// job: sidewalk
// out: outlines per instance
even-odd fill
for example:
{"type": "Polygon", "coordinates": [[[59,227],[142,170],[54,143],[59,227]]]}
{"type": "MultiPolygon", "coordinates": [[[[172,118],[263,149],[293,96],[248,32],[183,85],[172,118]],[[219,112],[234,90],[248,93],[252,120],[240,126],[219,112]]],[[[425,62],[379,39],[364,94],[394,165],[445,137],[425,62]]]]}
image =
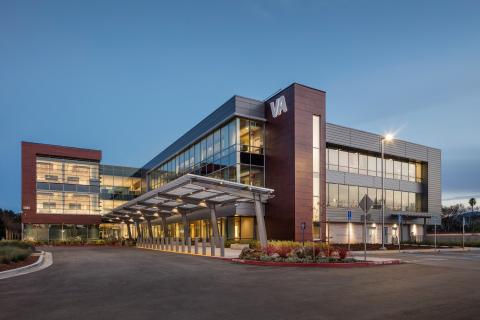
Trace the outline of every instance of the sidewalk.
{"type": "MultiPolygon", "coordinates": [[[[441,248],[433,249],[435,248],[423,249],[411,249],[391,250],[379,250],[367,251],[367,257],[370,255],[383,255],[403,253],[423,253],[446,252],[451,252],[474,251],[480,251],[480,248],[476,247],[465,247],[465,249],[458,247],[453,248],[441,248]]],[[[363,256],[363,251],[351,251],[352,255],[359,256],[363,256]]]]}

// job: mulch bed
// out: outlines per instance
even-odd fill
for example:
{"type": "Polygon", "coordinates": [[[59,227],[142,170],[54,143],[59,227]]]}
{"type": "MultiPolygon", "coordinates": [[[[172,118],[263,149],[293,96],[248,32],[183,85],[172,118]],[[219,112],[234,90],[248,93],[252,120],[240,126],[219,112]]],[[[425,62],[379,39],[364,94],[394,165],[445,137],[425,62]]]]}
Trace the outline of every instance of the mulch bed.
{"type": "Polygon", "coordinates": [[[0,264],[0,272],[4,271],[18,268],[22,267],[35,263],[39,258],[39,256],[29,256],[28,258],[22,261],[17,262],[8,264],[0,264]]]}

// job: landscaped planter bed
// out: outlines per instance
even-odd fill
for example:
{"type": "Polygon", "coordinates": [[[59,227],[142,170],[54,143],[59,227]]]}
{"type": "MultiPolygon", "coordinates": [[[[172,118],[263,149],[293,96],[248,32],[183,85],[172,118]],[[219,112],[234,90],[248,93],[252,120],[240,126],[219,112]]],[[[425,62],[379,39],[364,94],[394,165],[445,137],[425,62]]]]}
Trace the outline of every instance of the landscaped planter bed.
{"type": "Polygon", "coordinates": [[[14,262],[6,264],[0,264],[0,272],[10,270],[19,268],[27,266],[32,264],[36,262],[39,258],[39,256],[29,256],[29,257],[22,261],[14,262]]]}
{"type": "Polygon", "coordinates": [[[400,260],[396,260],[381,262],[362,261],[348,262],[319,262],[315,263],[289,262],[282,262],[264,261],[252,260],[236,259],[232,259],[232,262],[237,263],[250,265],[265,266],[291,267],[312,267],[335,268],[341,268],[364,267],[369,267],[374,266],[387,265],[400,264],[400,260]]]}

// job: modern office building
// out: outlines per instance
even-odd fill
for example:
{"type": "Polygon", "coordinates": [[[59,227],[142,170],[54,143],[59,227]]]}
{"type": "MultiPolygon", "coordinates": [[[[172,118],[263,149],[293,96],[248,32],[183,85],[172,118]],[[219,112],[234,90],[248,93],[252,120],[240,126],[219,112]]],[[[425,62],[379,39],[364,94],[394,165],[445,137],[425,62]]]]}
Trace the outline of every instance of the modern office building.
{"type": "MultiPolygon", "coordinates": [[[[441,213],[441,150],[396,139],[387,141],[380,135],[326,123],[326,92],[294,83],[264,101],[234,96],[140,168],[127,168],[100,164],[101,151],[22,142],[22,200],[24,231],[24,237],[47,239],[64,239],[70,237],[114,237],[161,236],[167,233],[171,236],[182,237],[186,231],[192,237],[211,237],[213,232],[209,208],[181,215],[175,206],[168,215],[147,216],[135,199],[140,195],[164,187],[186,174],[193,174],[246,185],[273,189],[275,196],[263,204],[266,232],[269,239],[318,240],[340,243],[363,241],[363,215],[358,203],[367,194],[374,203],[367,217],[367,242],[382,243],[382,234],[386,243],[401,240],[421,240],[427,226],[441,213]],[[385,227],[382,232],[382,193],[385,199],[384,217],[385,227]],[[124,212],[138,206],[136,219],[124,212]],[[385,158],[382,164],[382,148],[385,158]]],[[[258,235],[258,223],[253,202],[232,201],[218,206],[216,212],[217,229],[226,239],[237,240],[257,239],[258,235]]]]}

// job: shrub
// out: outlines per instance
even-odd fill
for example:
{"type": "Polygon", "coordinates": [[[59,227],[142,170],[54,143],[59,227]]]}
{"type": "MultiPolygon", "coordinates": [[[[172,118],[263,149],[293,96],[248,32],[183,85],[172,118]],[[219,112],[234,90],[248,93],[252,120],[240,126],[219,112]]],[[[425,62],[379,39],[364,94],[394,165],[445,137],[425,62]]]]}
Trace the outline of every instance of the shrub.
{"type": "Polygon", "coordinates": [[[345,260],[347,256],[348,252],[347,248],[341,247],[335,250],[337,251],[339,257],[341,260],[345,260]]]}
{"type": "Polygon", "coordinates": [[[24,249],[28,249],[34,251],[34,246],[32,242],[23,241],[17,240],[3,240],[1,241],[0,242],[0,247],[8,246],[9,247],[14,247],[24,249]]]}
{"type": "Polygon", "coordinates": [[[8,246],[2,245],[4,246],[0,246],[0,263],[9,263],[13,262],[22,261],[24,260],[31,255],[32,251],[31,249],[27,248],[23,248],[12,246],[8,246]]]}

